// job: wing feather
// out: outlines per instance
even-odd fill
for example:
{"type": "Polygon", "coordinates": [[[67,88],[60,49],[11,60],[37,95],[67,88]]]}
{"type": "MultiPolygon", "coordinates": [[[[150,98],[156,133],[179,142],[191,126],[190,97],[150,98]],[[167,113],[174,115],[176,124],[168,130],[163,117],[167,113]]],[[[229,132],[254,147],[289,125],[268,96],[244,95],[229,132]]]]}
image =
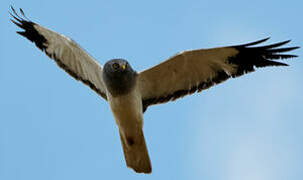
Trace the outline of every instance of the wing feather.
{"type": "Polygon", "coordinates": [[[36,44],[37,47],[44,52],[52,59],[54,59],[56,63],[70,75],[76,79],[81,81],[88,86],[105,99],[107,99],[105,87],[102,78],[102,66],[92,57],[84,50],[71,39],[39,25],[29,20],[25,15],[22,9],[20,9],[20,12],[23,17],[19,16],[13,7],[10,7],[13,13],[9,13],[12,17],[11,21],[16,25],[25,31],[18,31],[17,33],[23,36],[36,44]]]}
{"type": "Polygon", "coordinates": [[[253,72],[256,67],[277,66],[287,66],[287,64],[272,60],[297,57],[296,55],[284,54],[280,54],[283,52],[287,52],[298,48],[300,47],[276,48],[290,42],[290,40],[265,46],[251,47],[252,46],[262,43],[270,38],[266,38],[258,41],[246,44],[235,46],[207,49],[201,49],[182,52],[155,66],[140,73],[138,77],[139,87],[141,93],[144,111],[151,105],[175,100],[180,97],[207,89],[232,77],[234,78],[249,72],[253,72]]]}

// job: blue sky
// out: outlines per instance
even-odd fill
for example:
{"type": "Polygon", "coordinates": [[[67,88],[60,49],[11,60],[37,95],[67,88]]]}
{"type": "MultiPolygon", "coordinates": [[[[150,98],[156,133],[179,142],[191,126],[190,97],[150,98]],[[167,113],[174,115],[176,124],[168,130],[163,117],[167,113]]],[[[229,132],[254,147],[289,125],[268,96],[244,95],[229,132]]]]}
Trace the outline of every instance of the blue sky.
{"type": "Polygon", "coordinates": [[[265,68],[236,79],[232,79],[199,94],[195,94],[171,103],[150,107],[144,115],[145,121],[144,131],[153,167],[153,173],[149,175],[137,174],[126,167],[117,128],[107,103],[87,87],[76,81],[59,68],[31,43],[14,32],[19,28],[9,22],[8,5],[22,8],[30,19],[44,26],[69,36],[77,42],[102,64],[111,58],[126,58],[138,72],[152,66],[183,50],[241,44],[271,36],[268,44],[292,38],[291,46],[303,46],[302,1],[297,0],[287,1],[219,1],[215,0],[201,1],[162,1],[158,0],[148,1],[69,1],[53,0],[25,1],[17,0],[13,1],[1,0],[0,5],[0,31],[2,39],[0,45],[0,180],[16,180],[117,179],[153,179],[262,180],[302,179],[303,175],[303,123],[302,118],[303,104],[303,71],[302,48],[293,52],[301,57],[288,60],[289,67],[265,68]]]}

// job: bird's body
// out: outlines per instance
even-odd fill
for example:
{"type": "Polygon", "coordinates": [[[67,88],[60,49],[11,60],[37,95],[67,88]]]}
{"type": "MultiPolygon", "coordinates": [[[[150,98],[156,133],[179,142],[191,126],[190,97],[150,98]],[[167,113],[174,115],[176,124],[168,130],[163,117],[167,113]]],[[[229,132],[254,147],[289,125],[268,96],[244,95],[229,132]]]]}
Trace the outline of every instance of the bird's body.
{"type": "Polygon", "coordinates": [[[114,59],[109,61],[104,65],[104,69],[102,75],[102,79],[107,89],[106,94],[109,104],[115,119],[117,125],[119,129],[120,136],[125,158],[128,166],[132,167],[137,172],[151,172],[151,165],[143,133],[143,114],[142,99],[138,84],[138,75],[136,71],[134,71],[127,61],[123,59],[114,59]]]}
{"type": "Polygon", "coordinates": [[[88,54],[76,43],[69,38],[41,26],[27,19],[22,10],[20,11],[24,18],[18,15],[12,7],[13,14],[14,13],[12,22],[24,30],[16,32],[35,43],[37,47],[43,51],[71,76],[87,85],[108,102],[119,130],[120,137],[127,166],[132,168],[139,173],[151,173],[151,164],[144,137],[143,128],[143,114],[149,106],[175,100],[184,96],[207,89],[228,79],[237,77],[253,71],[257,68],[271,66],[287,66],[287,64],[274,60],[293,58],[297,56],[283,53],[299,48],[295,47],[279,48],[283,45],[291,41],[285,41],[265,46],[254,46],[269,39],[265,39],[250,43],[241,45],[207,49],[203,49],[184,51],[153,67],[138,73],[134,70],[126,60],[120,59],[114,59],[107,62],[103,67],[92,57],[88,54]]]}
{"type": "Polygon", "coordinates": [[[151,172],[151,165],[143,133],[143,120],[142,101],[140,96],[138,96],[137,89],[134,89],[127,94],[115,97],[108,95],[108,100],[117,125],[118,125],[121,140],[124,152],[125,158],[127,162],[128,166],[133,167],[136,172],[151,172]]]}
{"type": "Polygon", "coordinates": [[[127,94],[116,97],[114,97],[110,95],[106,96],[108,97],[108,101],[110,105],[113,114],[115,118],[116,122],[119,127],[120,131],[130,134],[131,134],[134,127],[141,128],[143,127],[143,118],[142,105],[142,101],[140,97],[136,94],[137,89],[134,89],[127,94]]]}

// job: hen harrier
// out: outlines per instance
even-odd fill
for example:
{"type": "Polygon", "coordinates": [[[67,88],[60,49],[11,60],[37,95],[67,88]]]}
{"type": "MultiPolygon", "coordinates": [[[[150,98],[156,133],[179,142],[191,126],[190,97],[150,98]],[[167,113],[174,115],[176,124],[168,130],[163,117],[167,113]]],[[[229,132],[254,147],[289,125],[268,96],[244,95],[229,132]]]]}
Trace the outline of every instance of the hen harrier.
{"type": "Polygon", "coordinates": [[[14,20],[10,20],[25,31],[16,32],[25,37],[36,44],[36,46],[52,59],[64,70],[71,76],[87,85],[109,103],[116,122],[119,128],[120,137],[127,166],[134,169],[137,173],[151,173],[152,168],[143,133],[143,114],[150,105],[173,101],[186,95],[205,90],[230,78],[234,78],[253,71],[257,68],[271,66],[287,66],[287,64],[272,60],[292,58],[298,56],[284,53],[300,47],[293,47],[281,48],[279,47],[290,42],[290,40],[277,43],[265,46],[253,46],[265,42],[268,38],[246,44],[241,45],[185,51],[181,52],[157,65],[141,72],[136,72],[126,60],[122,59],[113,59],[108,61],[103,67],[92,57],[71,39],[46,28],[29,20],[20,8],[20,12],[23,17],[19,16],[13,7],[11,7],[12,11],[11,15],[14,20]]]}

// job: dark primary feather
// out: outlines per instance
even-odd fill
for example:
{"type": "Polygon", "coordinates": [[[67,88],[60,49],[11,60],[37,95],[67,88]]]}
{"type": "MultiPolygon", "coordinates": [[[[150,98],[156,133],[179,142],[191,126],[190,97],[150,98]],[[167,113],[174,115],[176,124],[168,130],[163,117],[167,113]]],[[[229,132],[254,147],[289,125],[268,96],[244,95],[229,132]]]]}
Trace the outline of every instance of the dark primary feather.
{"type": "Polygon", "coordinates": [[[298,57],[296,55],[280,54],[281,52],[285,52],[293,50],[299,48],[299,47],[277,48],[290,42],[290,40],[285,41],[265,46],[253,47],[250,46],[255,45],[262,43],[269,39],[270,38],[268,38],[258,41],[242,45],[235,46],[231,46],[231,47],[236,49],[240,52],[237,55],[228,59],[228,62],[232,64],[238,65],[237,72],[234,74],[232,74],[232,77],[236,77],[255,70],[255,68],[270,66],[287,66],[287,64],[275,61],[271,61],[273,60],[278,59],[285,59],[294,57],[298,57]]]}
{"type": "MultiPolygon", "coordinates": [[[[25,30],[26,31],[17,31],[17,33],[25,37],[36,44],[36,45],[40,50],[45,51],[46,47],[47,40],[34,28],[35,23],[31,22],[33,21],[26,20],[21,17],[16,13],[15,9],[11,6],[12,12],[13,10],[14,16],[13,14],[9,12],[10,14],[16,21],[15,21],[11,19],[12,22],[19,27],[25,30]]],[[[22,9],[20,9],[21,14],[27,19],[22,9]]]]}
{"type": "Polygon", "coordinates": [[[173,101],[180,97],[207,89],[214,85],[222,82],[226,80],[231,77],[234,78],[242,75],[249,72],[253,72],[256,68],[270,66],[287,66],[287,64],[279,62],[273,60],[290,58],[297,57],[296,55],[284,54],[280,53],[291,51],[300,47],[277,48],[290,42],[290,40],[285,41],[265,46],[261,46],[253,47],[268,40],[270,38],[266,38],[261,40],[245,44],[234,46],[226,47],[229,48],[234,48],[239,51],[237,55],[232,57],[227,57],[227,62],[233,65],[237,65],[237,69],[235,73],[229,74],[225,71],[223,69],[216,72],[216,76],[210,78],[206,81],[201,81],[198,85],[194,85],[186,89],[176,91],[168,95],[160,97],[155,97],[142,100],[143,106],[143,113],[147,108],[150,105],[167,102],[168,101],[173,101]]]}
{"type": "Polygon", "coordinates": [[[37,47],[44,52],[51,58],[55,60],[57,64],[69,74],[73,77],[78,80],[80,80],[85,84],[87,85],[97,93],[103,97],[105,99],[107,99],[106,94],[96,87],[93,83],[88,80],[84,79],[77,74],[77,73],[73,71],[67,66],[58,58],[57,58],[55,53],[51,54],[47,53],[48,42],[46,38],[36,30],[34,26],[37,25],[37,24],[29,20],[25,15],[22,9],[20,7],[20,13],[21,13],[23,17],[19,16],[15,9],[11,6],[11,9],[13,13],[9,12],[13,19],[10,19],[13,23],[24,30],[25,31],[17,31],[17,33],[23,36],[28,39],[32,42],[34,42],[37,47]]]}

